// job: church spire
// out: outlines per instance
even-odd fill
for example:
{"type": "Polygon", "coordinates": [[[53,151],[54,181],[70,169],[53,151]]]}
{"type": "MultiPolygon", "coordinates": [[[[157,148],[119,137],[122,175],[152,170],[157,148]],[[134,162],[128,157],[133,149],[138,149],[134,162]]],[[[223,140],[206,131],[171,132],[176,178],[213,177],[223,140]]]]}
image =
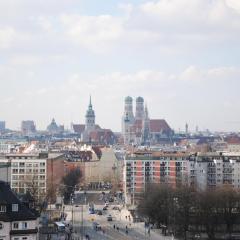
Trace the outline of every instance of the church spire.
{"type": "Polygon", "coordinates": [[[145,119],[148,119],[149,118],[148,111],[147,104],[145,104],[145,112],[144,110],[145,119]]]}
{"type": "Polygon", "coordinates": [[[90,95],[89,108],[90,109],[92,109],[92,106],[91,95],[90,95]]]}

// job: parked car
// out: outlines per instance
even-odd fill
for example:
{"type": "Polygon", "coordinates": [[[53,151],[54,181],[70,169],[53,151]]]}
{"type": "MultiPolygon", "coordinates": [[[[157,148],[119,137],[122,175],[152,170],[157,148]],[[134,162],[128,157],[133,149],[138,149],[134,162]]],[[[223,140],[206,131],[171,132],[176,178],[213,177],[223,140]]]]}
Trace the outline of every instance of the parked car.
{"type": "Polygon", "coordinates": [[[96,210],[96,214],[99,215],[103,215],[102,211],[100,210],[96,210]]]}
{"type": "Polygon", "coordinates": [[[107,221],[112,221],[113,220],[111,215],[108,215],[107,217],[107,221]]]}
{"type": "Polygon", "coordinates": [[[101,229],[101,225],[99,223],[95,222],[93,222],[93,229],[97,231],[100,231],[101,229]]]}
{"type": "Polygon", "coordinates": [[[120,208],[117,206],[115,206],[111,209],[120,211],[120,208]]]}
{"type": "Polygon", "coordinates": [[[103,211],[105,211],[109,209],[107,208],[109,207],[105,206],[103,207],[103,211]]]}

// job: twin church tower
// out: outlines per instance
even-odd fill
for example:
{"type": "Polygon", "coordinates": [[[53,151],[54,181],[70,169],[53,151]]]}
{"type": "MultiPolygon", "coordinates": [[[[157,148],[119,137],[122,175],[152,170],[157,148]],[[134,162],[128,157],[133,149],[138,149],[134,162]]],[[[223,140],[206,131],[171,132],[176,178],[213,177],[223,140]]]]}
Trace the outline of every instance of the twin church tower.
{"type": "Polygon", "coordinates": [[[136,100],[136,106],[135,115],[134,117],[133,110],[133,101],[132,97],[128,96],[125,99],[124,114],[122,118],[122,134],[124,139],[124,143],[127,144],[133,143],[136,144],[145,144],[149,141],[150,127],[150,119],[149,119],[147,106],[144,107],[144,99],[141,97],[137,97],[136,100]]]}
{"type": "MultiPolygon", "coordinates": [[[[149,116],[147,106],[144,106],[144,100],[141,96],[136,98],[136,105],[135,116],[133,110],[133,98],[129,96],[125,98],[124,105],[124,113],[122,119],[122,137],[125,144],[145,145],[161,143],[161,141],[165,139],[170,137],[173,133],[167,122],[163,119],[150,119],[149,116]]],[[[109,129],[105,129],[101,127],[95,123],[95,113],[93,109],[92,102],[90,97],[88,108],[86,112],[85,119],[85,124],[72,124],[73,131],[80,135],[81,140],[85,142],[91,142],[111,145],[115,143],[116,137],[114,133],[109,129]]]]}

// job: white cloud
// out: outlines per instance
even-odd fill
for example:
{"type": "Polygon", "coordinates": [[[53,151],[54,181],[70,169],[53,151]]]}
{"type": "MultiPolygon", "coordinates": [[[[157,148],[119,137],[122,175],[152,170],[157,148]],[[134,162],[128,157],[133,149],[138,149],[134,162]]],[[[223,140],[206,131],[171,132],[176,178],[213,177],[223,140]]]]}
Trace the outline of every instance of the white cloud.
{"type": "Polygon", "coordinates": [[[13,56],[9,61],[9,64],[14,65],[34,65],[42,63],[44,60],[40,57],[32,55],[15,55],[17,56],[13,56]]]}
{"type": "Polygon", "coordinates": [[[113,41],[117,40],[122,34],[123,29],[122,28],[122,23],[121,19],[119,19],[110,15],[89,16],[73,15],[62,15],[60,18],[64,28],[64,33],[74,42],[87,48],[92,49],[97,51],[101,51],[101,47],[104,47],[109,44],[113,41]]]}
{"type": "Polygon", "coordinates": [[[240,13],[240,1],[238,0],[225,0],[227,5],[228,6],[237,11],[240,13]]]}
{"type": "Polygon", "coordinates": [[[16,38],[16,33],[14,29],[11,27],[2,27],[4,28],[0,28],[0,48],[9,48],[12,44],[14,40],[15,36],[16,38]]]}

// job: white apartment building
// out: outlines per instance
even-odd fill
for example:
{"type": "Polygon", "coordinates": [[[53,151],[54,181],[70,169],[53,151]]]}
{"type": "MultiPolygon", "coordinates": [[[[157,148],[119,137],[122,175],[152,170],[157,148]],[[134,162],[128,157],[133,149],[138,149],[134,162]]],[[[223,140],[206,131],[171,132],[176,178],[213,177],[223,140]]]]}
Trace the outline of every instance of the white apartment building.
{"type": "Polygon", "coordinates": [[[43,154],[44,155],[38,154],[8,154],[0,159],[0,163],[7,162],[9,163],[10,171],[10,178],[9,175],[11,189],[17,193],[26,193],[28,189],[33,188],[37,188],[39,195],[46,193],[47,183],[47,156],[43,154]]]}
{"type": "Polygon", "coordinates": [[[195,182],[198,187],[203,190],[207,188],[216,187],[224,185],[230,185],[236,188],[240,188],[240,153],[232,153],[227,153],[199,153],[198,155],[191,159],[192,163],[195,165],[195,182]]]}

